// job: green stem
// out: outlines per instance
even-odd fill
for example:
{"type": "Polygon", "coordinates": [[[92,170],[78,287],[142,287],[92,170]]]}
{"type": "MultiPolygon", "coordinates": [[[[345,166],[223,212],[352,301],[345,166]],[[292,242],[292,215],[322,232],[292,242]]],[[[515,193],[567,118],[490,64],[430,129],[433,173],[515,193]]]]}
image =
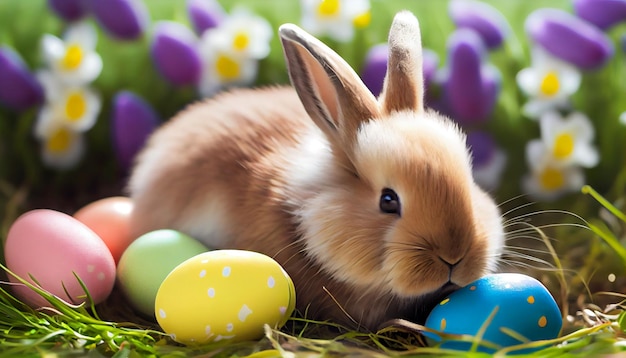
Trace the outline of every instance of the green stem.
{"type": "Polygon", "coordinates": [[[584,185],[581,190],[583,194],[589,194],[597,201],[614,215],[625,223],[626,223],[626,214],[623,213],[613,205],[601,195],[590,186],[588,185],[584,185]]]}

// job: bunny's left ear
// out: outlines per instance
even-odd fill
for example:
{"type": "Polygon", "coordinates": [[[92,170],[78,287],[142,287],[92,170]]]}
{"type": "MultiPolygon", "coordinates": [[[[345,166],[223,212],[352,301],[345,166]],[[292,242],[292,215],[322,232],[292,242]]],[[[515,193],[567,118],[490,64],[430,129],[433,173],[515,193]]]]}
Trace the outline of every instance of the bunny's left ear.
{"type": "Polygon", "coordinates": [[[291,82],[310,117],[326,135],[333,147],[334,154],[345,167],[354,170],[352,163],[357,133],[361,124],[379,116],[379,105],[375,98],[348,63],[331,49],[320,41],[297,26],[292,24],[284,24],[279,29],[279,34],[282,42],[288,70],[291,82]]]}
{"type": "Polygon", "coordinates": [[[409,110],[424,112],[424,84],[422,64],[422,51],[421,38],[418,20],[410,11],[402,11],[395,16],[391,27],[388,40],[389,46],[389,55],[387,72],[382,93],[380,97],[383,112],[387,114],[396,111],[409,110]]]}

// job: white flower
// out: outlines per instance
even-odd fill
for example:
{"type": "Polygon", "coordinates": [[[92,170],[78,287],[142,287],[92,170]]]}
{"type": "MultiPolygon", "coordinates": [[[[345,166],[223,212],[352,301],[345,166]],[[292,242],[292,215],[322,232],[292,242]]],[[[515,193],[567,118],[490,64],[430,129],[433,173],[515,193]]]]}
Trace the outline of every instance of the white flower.
{"type": "Polygon", "coordinates": [[[619,120],[621,124],[626,126],[626,111],[624,112],[622,112],[619,117],[619,120]]]}
{"type": "Polygon", "coordinates": [[[76,132],[58,122],[53,122],[40,133],[36,133],[37,137],[42,141],[41,154],[44,162],[47,166],[59,169],[67,169],[76,165],[82,157],[84,151],[85,143],[82,133],[76,132]]]}
{"type": "Polygon", "coordinates": [[[269,22],[265,19],[252,13],[244,8],[239,8],[234,10],[231,14],[219,27],[207,30],[203,35],[203,42],[209,42],[216,49],[229,52],[238,57],[243,57],[251,59],[262,59],[268,56],[270,52],[270,42],[273,36],[273,30],[269,22]]]}
{"type": "Polygon", "coordinates": [[[537,118],[543,113],[549,110],[560,108],[566,108],[569,104],[569,98],[577,91],[580,86],[581,80],[581,73],[573,66],[557,59],[553,57],[539,47],[535,47],[532,52],[532,67],[522,69],[516,76],[517,83],[521,90],[530,98],[523,108],[524,114],[531,118],[537,118]]]}
{"type": "Polygon", "coordinates": [[[547,162],[541,162],[527,175],[522,180],[523,191],[532,197],[548,201],[556,199],[562,195],[571,192],[579,191],[585,183],[585,178],[582,168],[576,166],[560,167],[556,167],[547,162]]]}
{"type": "Polygon", "coordinates": [[[258,60],[238,57],[227,51],[206,51],[201,48],[201,52],[204,58],[204,66],[202,76],[198,88],[201,96],[206,97],[212,96],[220,90],[224,88],[239,86],[248,86],[253,84],[256,79],[258,71],[258,60]]]}
{"type": "Polygon", "coordinates": [[[317,36],[325,35],[339,42],[348,42],[353,38],[355,27],[362,28],[368,26],[371,19],[370,4],[370,0],[301,0],[302,12],[302,17],[301,24],[304,29],[317,36]]]}
{"type": "Polygon", "coordinates": [[[200,55],[203,62],[203,71],[198,88],[201,95],[206,97],[214,94],[221,89],[236,86],[248,86],[253,84],[256,79],[258,72],[259,61],[269,55],[270,49],[270,42],[273,35],[273,31],[268,21],[243,9],[234,11],[219,27],[207,30],[203,33],[199,46],[200,55]]]}
{"type": "Polygon", "coordinates": [[[82,132],[89,130],[94,126],[101,108],[101,100],[98,94],[86,85],[72,84],[61,83],[54,75],[47,71],[37,72],[37,77],[43,86],[45,94],[46,102],[40,111],[35,126],[35,132],[39,135],[44,132],[47,132],[47,128],[51,126],[63,126],[73,131],[82,132]]]}
{"type": "Polygon", "coordinates": [[[62,40],[55,36],[49,34],[45,34],[42,39],[42,45],[44,58],[51,69],[54,73],[65,82],[75,84],[82,84],[90,82],[97,78],[101,72],[103,66],[101,57],[94,51],[97,43],[97,34],[95,29],[89,24],[84,22],[80,22],[69,27],[62,40]]]}
{"type": "Polygon", "coordinates": [[[527,158],[533,163],[544,161],[550,161],[554,167],[563,167],[576,165],[588,168],[596,166],[599,161],[599,153],[592,143],[595,133],[592,123],[584,114],[577,112],[572,113],[564,119],[556,112],[548,112],[541,116],[540,121],[541,139],[530,141],[527,145],[527,158]]]}
{"type": "Polygon", "coordinates": [[[594,136],[594,129],[589,119],[581,113],[575,112],[563,119],[557,112],[546,112],[540,119],[541,139],[533,140],[526,144],[526,157],[531,173],[524,178],[522,184],[525,192],[533,196],[547,200],[552,200],[568,192],[577,191],[584,185],[585,177],[582,167],[594,167],[599,161],[599,155],[597,150],[592,144],[594,136]]]}

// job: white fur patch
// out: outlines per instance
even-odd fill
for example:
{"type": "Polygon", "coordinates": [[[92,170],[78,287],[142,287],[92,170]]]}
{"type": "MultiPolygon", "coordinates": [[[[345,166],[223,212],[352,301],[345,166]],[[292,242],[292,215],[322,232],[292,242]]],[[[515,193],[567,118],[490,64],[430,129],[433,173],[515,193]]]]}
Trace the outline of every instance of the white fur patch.
{"type": "Polygon", "coordinates": [[[203,243],[213,249],[218,249],[226,247],[232,241],[229,232],[232,225],[224,210],[227,206],[223,197],[216,193],[209,193],[203,201],[203,206],[196,208],[192,211],[186,212],[176,224],[177,228],[203,243]]]}
{"type": "Polygon", "coordinates": [[[321,132],[315,131],[309,136],[302,139],[297,148],[287,155],[288,165],[285,172],[286,183],[291,187],[291,191],[295,193],[298,197],[308,197],[311,192],[315,193],[328,184],[329,178],[333,176],[332,170],[334,161],[329,144],[321,132]]]}

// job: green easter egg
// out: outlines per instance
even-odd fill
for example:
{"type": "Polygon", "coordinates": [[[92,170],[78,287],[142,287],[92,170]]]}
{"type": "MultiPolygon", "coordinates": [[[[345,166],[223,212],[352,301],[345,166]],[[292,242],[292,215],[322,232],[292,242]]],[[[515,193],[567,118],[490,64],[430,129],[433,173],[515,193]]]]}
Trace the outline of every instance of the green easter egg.
{"type": "Polygon", "coordinates": [[[172,230],[158,230],[144,234],[131,243],[121,256],[117,269],[118,282],[129,300],[136,309],[147,316],[154,316],[154,306],[157,292],[162,282],[173,269],[184,261],[201,253],[209,251],[210,250],[198,241],[182,233],[172,230]]]}

